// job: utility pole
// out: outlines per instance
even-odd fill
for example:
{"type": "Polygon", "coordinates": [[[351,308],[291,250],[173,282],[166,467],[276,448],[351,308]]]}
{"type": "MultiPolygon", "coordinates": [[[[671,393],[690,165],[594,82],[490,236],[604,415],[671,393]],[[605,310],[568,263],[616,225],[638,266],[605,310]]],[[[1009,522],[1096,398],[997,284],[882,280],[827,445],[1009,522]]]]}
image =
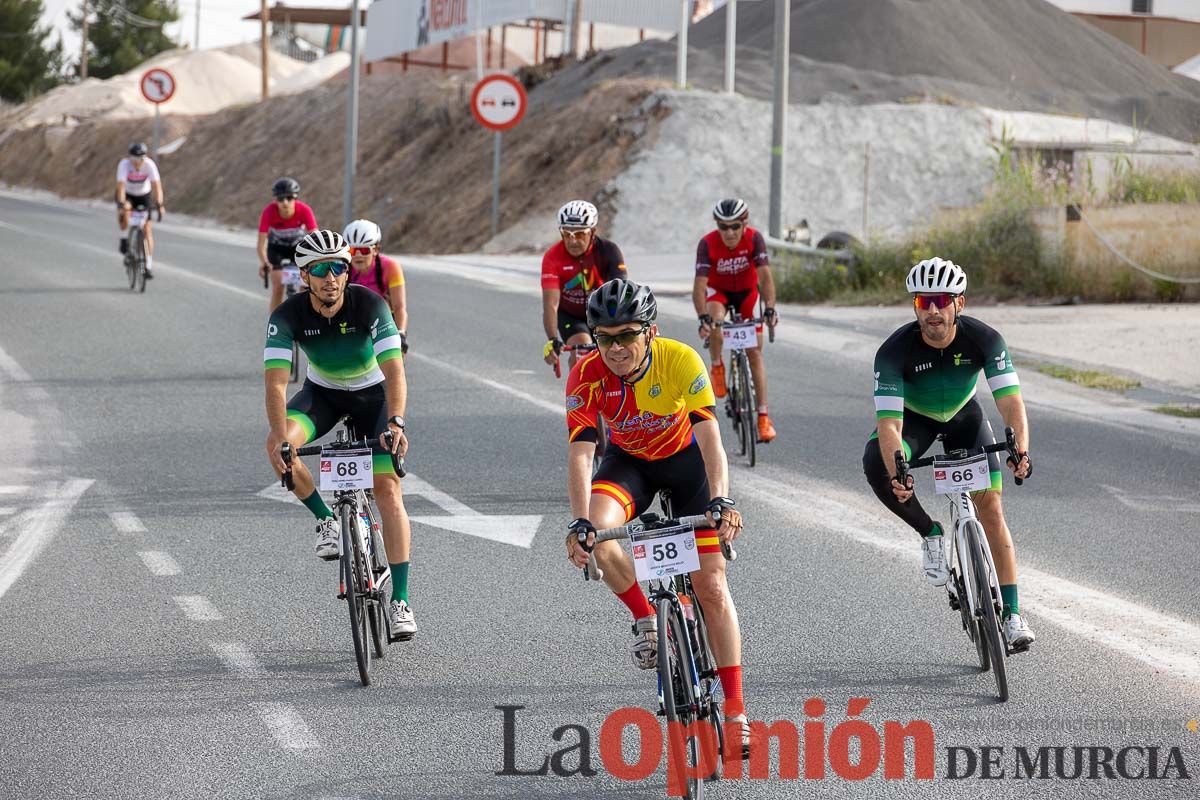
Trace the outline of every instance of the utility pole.
{"type": "Polygon", "coordinates": [[[737,0],[728,0],[726,7],[727,22],[726,27],[726,41],[724,87],[725,93],[733,93],[735,89],[735,68],[737,0]]]}
{"type": "Polygon", "coordinates": [[[267,0],[261,0],[261,7],[260,11],[261,21],[260,31],[261,45],[261,69],[262,73],[261,90],[263,100],[268,99],[269,89],[269,58],[268,54],[269,50],[267,29],[268,25],[268,11],[267,0]]]}
{"type": "Polygon", "coordinates": [[[81,80],[87,80],[88,62],[88,4],[87,0],[83,0],[82,9],[82,42],[80,68],[80,74],[81,80]]]}
{"type": "Polygon", "coordinates": [[[573,10],[570,21],[570,42],[569,55],[571,59],[576,60],[580,57],[579,48],[579,42],[582,24],[583,8],[583,0],[567,0],[573,3],[573,10]]]}
{"type": "Polygon", "coordinates": [[[354,202],[358,124],[357,112],[358,100],[360,63],[359,54],[360,9],[359,0],[353,0],[351,14],[351,60],[348,91],[348,111],[345,150],[343,221],[343,226],[349,224],[354,214],[354,202]]]}
{"type": "Polygon", "coordinates": [[[195,38],[194,49],[198,52],[200,41],[200,0],[196,0],[196,9],[195,38]]]}
{"type": "Polygon", "coordinates": [[[687,62],[687,47],[688,29],[691,13],[691,0],[680,0],[680,26],[677,38],[677,60],[676,83],[679,88],[686,88],[687,62]]]}
{"type": "Polygon", "coordinates": [[[773,129],[771,155],[769,232],[772,237],[782,238],[782,191],[785,160],[788,89],[788,75],[790,36],[790,0],[775,0],[774,78],[773,129]]]}

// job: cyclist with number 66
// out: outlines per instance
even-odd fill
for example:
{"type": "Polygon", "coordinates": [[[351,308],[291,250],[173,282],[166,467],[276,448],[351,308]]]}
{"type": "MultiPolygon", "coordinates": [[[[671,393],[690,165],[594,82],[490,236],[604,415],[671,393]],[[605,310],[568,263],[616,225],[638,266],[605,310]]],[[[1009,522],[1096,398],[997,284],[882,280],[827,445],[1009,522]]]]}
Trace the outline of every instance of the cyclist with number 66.
{"type": "MultiPolygon", "coordinates": [[[[693,302],[699,321],[699,338],[708,340],[712,365],[711,376],[713,391],[718,399],[726,396],[726,379],[722,354],[722,327],[727,309],[735,309],[745,321],[757,318],[760,293],[765,306],[763,317],[772,329],[777,325],[776,293],[765,242],[761,233],[748,225],[748,207],[740,197],[720,200],[712,211],[717,228],[700,239],[696,256],[693,302]]],[[[757,435],[760,442],[771,442],[777,434],[769,415],[766,371],[762,353],[762,325],[756,329],[757,346],[746,351],[757,396],[757,435]]]]}
{"type": "MultiPolygon", "coordinates": [[[[999,333],[979,320],[960,315],[965,305],[966,275],[958,265],[939,257],[917,263],[907,275],[906,288],[914,297],[916,320],[895,331],[877,351],[874,368],[877,429],[866,445],[862,464],[869,483],[879,499],[922,537],[923,569],[927,581],[934,586],[947,585],[948,577],[942,525],[932,520],[915,496],[911,482],[904,486],[897,480],[894,454],[901,449],[908,460],[919,458],[941,435],[946,450],[977,448],[994,443],[991,427],[975,397],[977,378],[982,370],[1005,425],[1014,429],[1018,459],[1007,462],[1015,477],[1023,480],[1032,474],[1027,416],[1011,354],[999,333]]],[[[1024,649],[1036,638],[1019,613],[1015,548],[1001,506],[1002,472],[997,456],[989,453],[990,489],[971,493],[994,560],[1003,600],[1003,630],[1010,647],[1024,649]]]]}
{"type": "Polygon", "coordinates": [[[633,660],[640,669],[655,669],[658,658],[657,617],[636,577],[633,563],[616,541],[594,542],[596,530],[619,526],[645,511],[660,490],[670,490],[676,516],[707,514],[712,527],[695,531],[701,569],[690,576],[702,608],[726,702],[727,721],[742,724],[742,747],[748,742],[749,730],[743,707],[740,628],[726,579],[726,563],[719,542],[735,540],[742,528],[742,517],[728,497],[728,467],[715,414],[715,402],[701,356],[686,344],[658,336],[656,301],[649,288],[618,278],[593,291],[587,303],[587,322],[599,348],[576,363],[569,376],[566,393],[567,426],[569,431],[568,490],[573,517],[566,539],[567,558],[579,568],[586,566],[592,548],[606,584],[633,615],[633,660]],[[594,477],[592,463],[600,418],[609,425],[610,443],[594,477]]]}
{"type": "Polygon", "coordinates": [[[377,440],[372,445],[375,501],[381,513],[383,537],[391,568],[393,594],[390,610],[393,633],[410,637],[417,628],[408,600],[410,525],[390,453],[404,455],[408,447],[403,416],[408,393],[399,337],[390,310],[379,296],[364,287],[348,285],[351,255],[343,237],[335,231],[319,230],[306,235],[295,247],[296,260],[308,289],[287,299],[270,315],[265,350],[265,400],[269,431],[265,449],[278,476],[291,468],[295,495],[317,518],[317,557],[335,561],[340,555],[340,529],[332,511],[323,500],[310,473],[299,458],[286,465],[280,450],[287,441],[295,450],[327,433],[347,415],[356,431],[377,440]],[[286,395],[294,341],[308,358],[308,375],[301,389],[288,401],[286,395]],[[386,442],[387,433],[392,433],[391,447],[386,442]]]}

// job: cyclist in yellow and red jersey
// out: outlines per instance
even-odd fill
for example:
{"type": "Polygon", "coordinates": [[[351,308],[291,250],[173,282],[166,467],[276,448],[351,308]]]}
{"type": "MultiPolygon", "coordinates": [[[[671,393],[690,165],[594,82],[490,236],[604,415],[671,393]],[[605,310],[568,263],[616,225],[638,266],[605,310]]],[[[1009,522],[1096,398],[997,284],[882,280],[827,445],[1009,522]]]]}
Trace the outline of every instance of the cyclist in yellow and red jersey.
{"type": "Polygon", "coordinates": [[[402,351],[407,354],[408,348],[406,331],[407,327],[406,293],[404,276],[399,262],[382,254],[380,248],[382,233],[380,227],[372,221],[360,218],[348,224],[342,233],[349,246],[352,258],[351,283],[367,287],[384,298],[392,312],[402,343],[402,351]]]}
{"type": "Polygon", "coordinates": [[[727,720],[742,723],[742,746],[747,747],[749,732],[743,707],[740,628],[726,579],[726,565],[719,541],[732,541],[742,529],[742,517],[728,497],[728,466],[715,415],[715,402],[701,356],[686,344],[658,336],[656,301],[649,288],[620,278],[594,290],[587,303],[587,322],[599,348],[576,363],[567,381],[566,404],[569,435],[568,490],[573,515],[566,541],[569,560],[583,568],[592,548],[605,582],[634,617],[633,661],[641,669],[655,669],[658,656],[657,620],[626,553],[615,540],[594,544],[595,530],[619,526],[646,510],[660,490],[670,490],[675,515],[709,514],[710,527],[696,531],[701,569],[690,576],[710,630],[712,648],[726,701],[727,720]],[[607,423],[611,440],[593,478],[592,464],[601,417],[607,423]]]}
{"type": "MultiPolygon", "coordinates": [[[[701,239],[697,251],[693,297],[700,324],[700,339],[708,338],[712,367],[711,376],[715,397],[722,398],[726,393],[726,379],[723,365],[721,328],[727,308],[736,309],[744,319],[756,318],[760,292],[765,305],[763,316],[772,329],[777,323],[776,294],[765,241],[761,233],[748,225],[748,207],[741,198],[719,200],[712,213],[718,228],[701,239]]],[[[756,391],[758,410],[758,440],[771,442],[777,434],[768,412],[767,376],[762,355],[762,325],[757,328],[758,339],[756,348],[746,350],[756,391]]]]}
{"type": "MultiPolygon", "coordinates": [[[[589,344],[591,339],[586,321],[586,303],[589,294],[601,284],[626,275],[624,257],[615,243],[596,236],[595,231],[598,220],[598,211],[592,203],[580,199],[566,203],[558,212],[558,222],[561,241],[552,246],[543,257],[541,277],[544,330],[548,340],[543,351],[544,360],[552,366],[556,363],[564,345],[589,344]]],[[[573,367],[578,359],[573,350],[568,363],[573,367]]]]}

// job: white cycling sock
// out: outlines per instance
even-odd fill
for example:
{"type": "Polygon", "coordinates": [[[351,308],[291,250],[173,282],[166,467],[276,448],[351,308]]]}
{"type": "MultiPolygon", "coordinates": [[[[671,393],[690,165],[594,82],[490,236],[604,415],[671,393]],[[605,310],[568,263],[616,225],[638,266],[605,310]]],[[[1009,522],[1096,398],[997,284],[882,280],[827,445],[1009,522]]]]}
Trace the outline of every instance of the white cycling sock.
{"type": "Polygon", "coordinates": [[[147,254],[146,261],[146,269],[148,270],[152,269],[152,256],[147,254]]]}

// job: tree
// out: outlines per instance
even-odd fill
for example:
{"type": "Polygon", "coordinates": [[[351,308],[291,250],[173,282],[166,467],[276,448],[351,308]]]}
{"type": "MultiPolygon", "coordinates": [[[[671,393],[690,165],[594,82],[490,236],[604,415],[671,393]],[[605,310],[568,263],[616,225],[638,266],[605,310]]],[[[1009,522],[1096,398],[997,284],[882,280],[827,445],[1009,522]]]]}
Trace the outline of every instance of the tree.
{"type": "Polygon", "coordinates": [[[45,42],[52,30],[48,27],[43,28],[38,25],[43,9],[42,0],[0,0],[0,98],[12,102],[23,102],[32,96],[48,89],[60,82],[63,60],[61,39],[49,48],[45,42]]]}
{"type": "MultiPolygon", "coordinates": [[[[88,0],[88,77],[106,78],[125,73],[158,53],[180,46],[163,32],[163,25],[179,20],[178,6],[172,0],[88,0]]],[[[68,13],[69,22],[73,30],[82,32],[82,14],[68,13]]]]}

